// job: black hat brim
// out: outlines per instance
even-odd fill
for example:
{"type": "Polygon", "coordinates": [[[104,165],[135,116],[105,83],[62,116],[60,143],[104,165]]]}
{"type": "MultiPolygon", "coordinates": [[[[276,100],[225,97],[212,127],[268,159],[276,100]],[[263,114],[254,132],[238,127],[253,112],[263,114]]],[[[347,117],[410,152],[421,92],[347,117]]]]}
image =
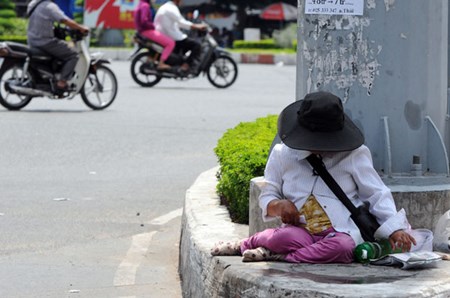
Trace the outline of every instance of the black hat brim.
{"type": "Polygon", "coordinates": [[[297,112],[298,111],[302,101],[301,100],[293,103],[286,107],[281,113],[278,119],[278,134],[284,144],[291,148],[300,150],[332,152],[345,151],[351,151],[361,146],[364,142],[364,136],[357,126],[350,120],[348,116],[344,114],[344,125],[342,130],[326,132],[311,131],[299,124],[297,112]]]}

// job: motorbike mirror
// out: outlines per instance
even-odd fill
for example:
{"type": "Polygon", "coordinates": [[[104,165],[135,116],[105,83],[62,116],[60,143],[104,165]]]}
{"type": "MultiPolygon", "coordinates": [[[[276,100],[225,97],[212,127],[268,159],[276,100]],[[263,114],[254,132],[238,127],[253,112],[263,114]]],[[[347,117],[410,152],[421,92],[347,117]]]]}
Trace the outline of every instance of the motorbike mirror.
{"type": "Polygon", "coordinates": [[[198,19],[199,15],[199,11],[198,10],[194,10],[193,15],[193,19],[198,19]]]}

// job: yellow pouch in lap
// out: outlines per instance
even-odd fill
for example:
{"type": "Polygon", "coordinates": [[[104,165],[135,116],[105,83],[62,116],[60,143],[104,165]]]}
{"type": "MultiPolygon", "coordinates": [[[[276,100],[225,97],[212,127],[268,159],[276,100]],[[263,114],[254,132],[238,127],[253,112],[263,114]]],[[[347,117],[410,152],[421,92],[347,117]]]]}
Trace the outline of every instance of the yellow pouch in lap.
{"type": "Polygon", "coordinates": [[[329,218],[313,194],[311,194],[305,203],[299,211],[299,213],[305,217],[306,221],[305,228],[312,234],[317,234],[326,230],[332,226],[331,222],[329,218]]]}

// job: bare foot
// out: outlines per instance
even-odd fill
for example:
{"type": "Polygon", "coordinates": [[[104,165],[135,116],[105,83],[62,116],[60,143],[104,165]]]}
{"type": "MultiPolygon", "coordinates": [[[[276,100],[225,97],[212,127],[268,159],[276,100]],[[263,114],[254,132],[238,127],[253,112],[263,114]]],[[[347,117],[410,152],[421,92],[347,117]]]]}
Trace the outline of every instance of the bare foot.
{"type": "Polygon", "coordinates": [[[187,72],[189,69],[189,64],[185,63],[183,63],[180,68],[181,70],[187,72]]]}
{"type": "Polygon", "coordinates": [[[57,82],[56,85],[58,89],[66,89],[67,87],[67,83],[68,82],[64,81],[61,80],[57,82]]]}
{"type": "Polygon", "coordinates": [[[157,67],[158,70],[167,70],[171,68],[171,66],[163,62],[159,62],[158,66],[157,67]]]}

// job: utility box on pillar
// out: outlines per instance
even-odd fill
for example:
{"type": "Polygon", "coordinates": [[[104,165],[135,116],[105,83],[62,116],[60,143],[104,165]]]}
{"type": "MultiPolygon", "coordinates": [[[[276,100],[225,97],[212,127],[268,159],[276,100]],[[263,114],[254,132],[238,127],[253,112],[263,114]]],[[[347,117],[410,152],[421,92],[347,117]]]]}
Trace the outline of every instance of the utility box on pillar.
{"type": "Polygon", "coordinates": [[[343,100],[346,112],[364,133],[367,146],[372,150],[374,166],[388,186],[392,189],[398,205],[407,209],[409,218],[416,217],[416,226],[433,228],[439,216],[450,208],[450,188],[448,150],[449,139],[447,98],[448,82],[448,0],[425,1],[421,0],[299,0],[297,67],[297,99],[302,99],[306,93],[321,90],[332,92],[343,100]]]}

